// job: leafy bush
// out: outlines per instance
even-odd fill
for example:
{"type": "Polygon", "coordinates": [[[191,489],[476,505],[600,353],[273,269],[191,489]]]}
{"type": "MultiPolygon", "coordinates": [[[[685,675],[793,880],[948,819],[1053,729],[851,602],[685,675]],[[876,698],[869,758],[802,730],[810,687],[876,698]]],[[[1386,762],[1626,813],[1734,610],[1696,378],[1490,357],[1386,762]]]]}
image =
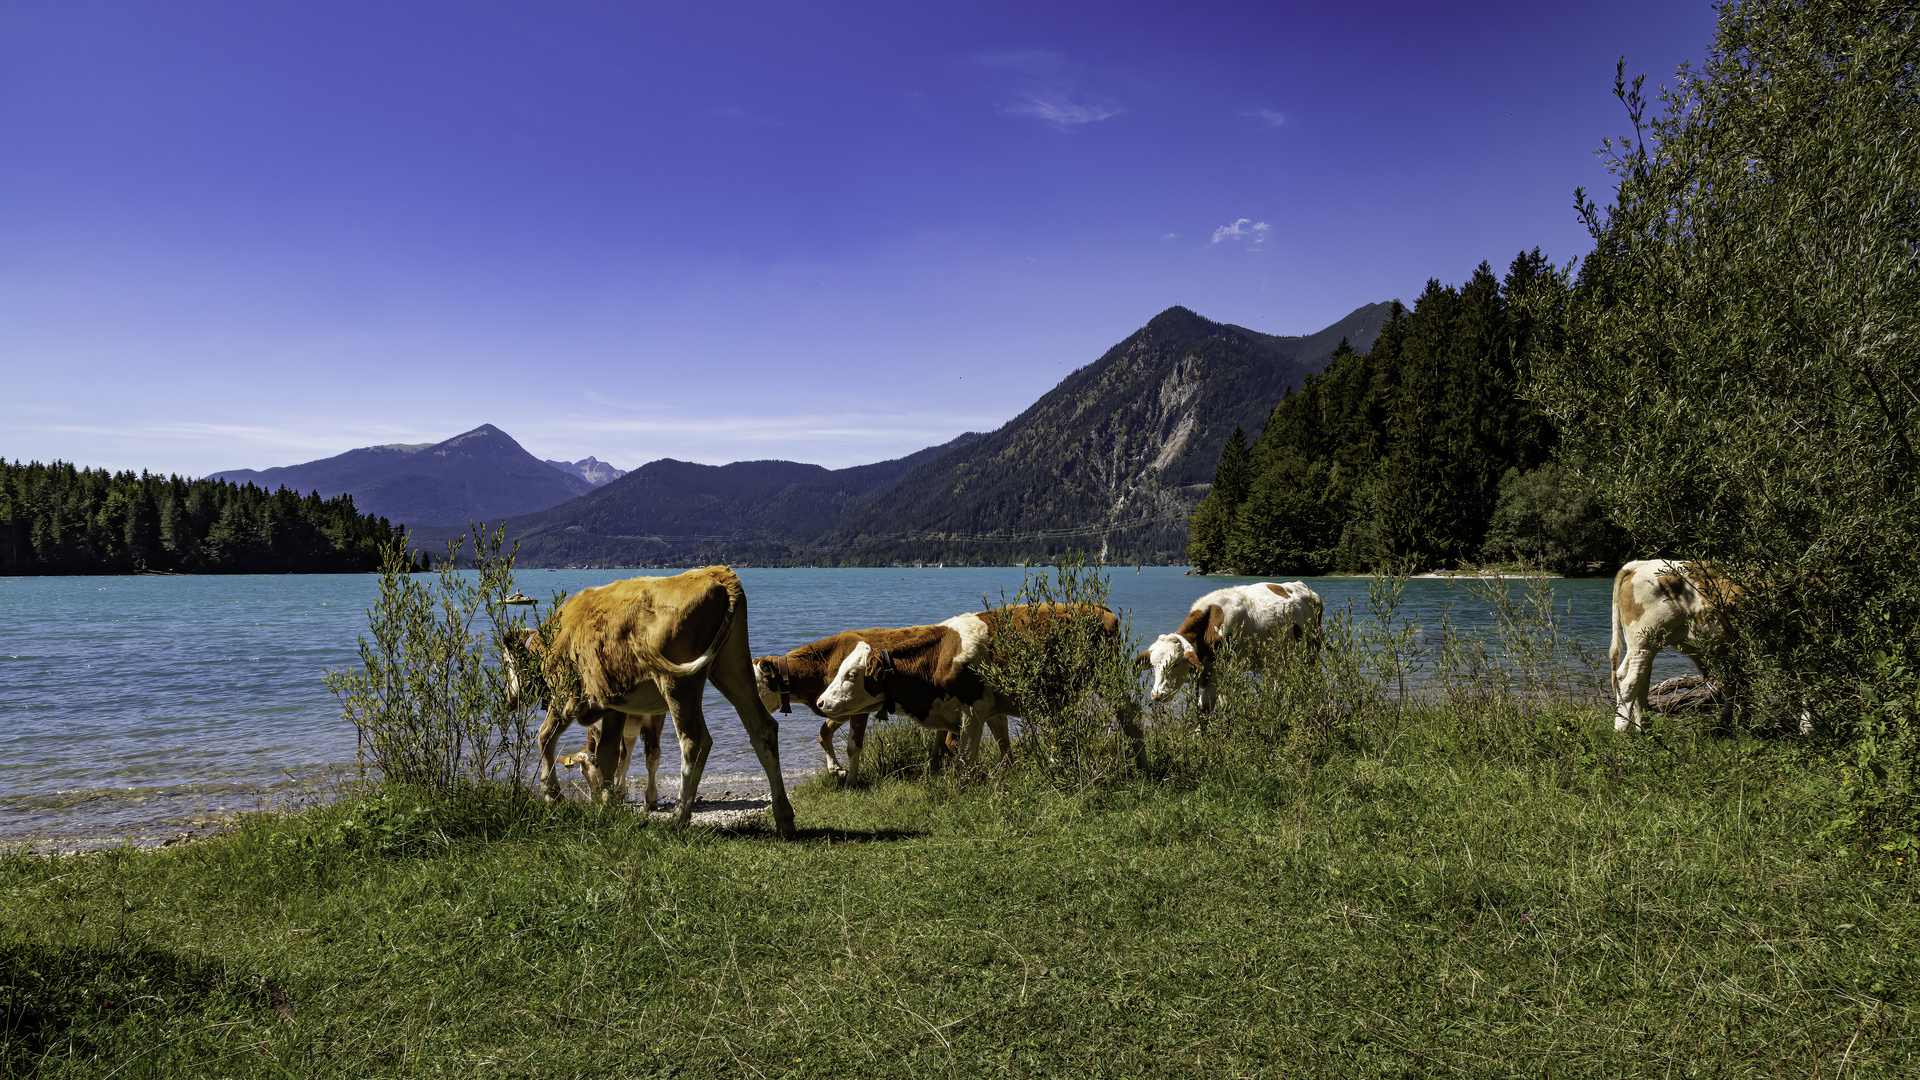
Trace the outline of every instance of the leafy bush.
{"type": "Polygon", "coordinates": [[[1088,565],[1076,551],[1060,558],[1051,577],[1045,570],[1025,577],[1011,602],[988,608],[987,616],[997,622],[995,653],[979,672],[996,694],[1017,703],[1022,724],[1019,753],[1031,758],[1055,785],[1067,790],[1080,790],[1113,778],[1143,764],[1139,723],[1145,694],[1130,662],[1134,651],[1130,621],[1123,618],[1117,634],[1106,633],[1099,611],[1107,605],[1109,585],[1104,569],[1088,565]],[[1041,617],[1015,618],[1011,609],[1018,605],[1067,605],[1041,617]]]}
{"type": "Polygon", "coordinates": [[[380,595],[369,615],[369,635],[360,636],[361,667],[328,671],[325,683],[357,730],[362,768],[373,767],[384,780],[444,793],[470,784],[503,781],[519,789],[531,757],[533,694],[512,695],[496,659],[505,629],[522,627],[525,618],[499,602],[513,591],[513,551],[502,552],[502,531],[477,530],[471,571],[454,566],[466,538],[453,540],[429,584],[417,579],[403,540],[390,546],[382,558],[380,595]]]}
{"type": "Polygon", "coordinates": [[[1920,653],[1920,355],[1911,346],[1920,330],[1920,203],[1920,12],[1910,5],[1842,0],[1761,0],[1722,6],[1716,38],[1699,70],[1682,69],[1651,120],[1640,80],[1615,79],[1634,132],[1606,148],[1619,188],[1608,208],[1578,196],[1596,246],[1573,280],[1531,294],[1534,314],[1553,326],[1532,361],[1532,392],[1560,428],[1566,453],[1643,555],[1711,560],[1738,591],[1734,644],[1712,662],[1752,729],[1795,730],[1802,709],[1900,783],[1859,785],[1862,836],[1912,835],[1912,807],[1887,794],[1920,781],[1920,758],[1874,732],[1890,702],[1914,700],[1920,653]]]}

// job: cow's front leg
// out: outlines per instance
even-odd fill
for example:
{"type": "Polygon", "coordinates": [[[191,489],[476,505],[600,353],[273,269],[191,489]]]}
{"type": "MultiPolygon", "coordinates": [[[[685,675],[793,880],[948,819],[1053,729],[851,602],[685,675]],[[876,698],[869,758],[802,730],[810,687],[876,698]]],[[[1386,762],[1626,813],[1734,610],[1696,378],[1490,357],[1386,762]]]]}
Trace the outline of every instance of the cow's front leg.
{"type": "Polygon", "coordinates": [[[601,715],[598,725],[599,734],[595,746],[594,772],[590,777],[590,800],[613,802],[616,790],[622,792],[619,800],[624,801],[624,788],[626,756],[622,751],[626,744],[625,731],[626,715],[618,712],[606,712],[601,715]]]}
{"type": "Polygon", "coordinates": [[[648,778],[645,793],[645,809],[651,811],[658,802],[657,777],[666,714],[655,714],[642,717],[641,734],[644,739],[644,752],[648,778]]]}
{"type": "Polygon", "coordinates": [[[860,781],[860,764],[867,730],[868,714],[861,713],[851,717],[848,747],[848,769],[845,781],[850,785],[857,785],[860,781]]]}
{"type": "Polygon", "coordinates": [[[536,736],[541,756],[540,784],[545,800],[549,802],[557,801],[562,797],[560,784],[556,772],[555,761],[558,739],[571,720],[563,719],[563,710],[557,707],[551,707],[536,736]]]}
{"type": "Polygon", "coordinates": [[[1000,764],[1004,765],[1011,764],[1012,760],[1011,740],[1008,725],[1008,716],[1004,713],[996,712],[986,719],[987,727],[995,737],[1000,753],[1000,764]]]}
{"type": "Polygon", "coordinates": [[[970,707],[965,709],[962,720],[957,757],[958,767],[964,772],[971,769],[977,759],[985,717],[984,709],[980,707],[970,707]]]}
{"type": "Polygon", "coordinates": [[[848,774],[838,758],[834,748],[835,733],[844,721],[830,718],[823,721],[819,730],[818,741],[825,753],[828,770],[833,774],[844,779],[848,774]]]}

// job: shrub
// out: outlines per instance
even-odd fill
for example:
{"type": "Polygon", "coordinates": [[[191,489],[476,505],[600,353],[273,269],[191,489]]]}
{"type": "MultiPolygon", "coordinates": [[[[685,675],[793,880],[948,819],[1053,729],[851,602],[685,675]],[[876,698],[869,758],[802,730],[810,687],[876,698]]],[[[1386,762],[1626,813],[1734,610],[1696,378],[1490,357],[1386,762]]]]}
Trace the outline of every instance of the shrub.
{"type": "Polygon", "coordinates": [[[1110,780],[1143,763],[1138,722],[1144,706],[1144,691],[1130,664],[1134,649],[1130,620],[1122,618],[1117,634],[1107,634],[1099,611],[1107,605],[1109,585],[1106,573],[1075,552],[1061,557],[1051,576],[1045,571],[1026,576],[1010,603],[988,607],[987,616],[998,623],[994,654],[979,672],[995,694],[1017,702],[1022,723],[1019,752],[1033,759],[1056,787],[1077,791],[1110,780]],[[1045,617],[1016,618],[1010,609],[1016,606],[1063,604],[1045,617]]]}
{"type": "Polygon", "coordinates": [[[482,527],[475,532],[471,570],[460,570],[455,564],[466,538],[451,541],[437,571],[423,584],[410,561],[404,539],[389,546],[382,557],[379,599],[368,613],[369,633],[359,638],[360,667],[328,671],[325,683],[341,704],[344,717],[356,726],[362,770],[370,766],[385,780],[441,793],[471,784],[504,781],[519,789],[531,754],[534,695],[511,696],[497,661],[504,630],[524,625],[524,616],[499,602],[513,592],[513,551],[502,552],[503,532],[482,527]]]}

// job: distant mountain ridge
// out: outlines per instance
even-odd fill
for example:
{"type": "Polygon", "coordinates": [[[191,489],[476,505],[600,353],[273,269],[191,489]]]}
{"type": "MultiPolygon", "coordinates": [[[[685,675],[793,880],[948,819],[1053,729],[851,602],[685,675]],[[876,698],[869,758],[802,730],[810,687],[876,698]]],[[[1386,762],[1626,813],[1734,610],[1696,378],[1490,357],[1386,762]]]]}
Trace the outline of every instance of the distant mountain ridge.
{"type": "Polygon", "coordinates": [[[583,476],[562,471],[528,453],[514,439],[489,423],[439,443],[382,445],[358,449],[317,461],[262,470],[240,469],[215,473],[209,478],[256,484],[268,490],[284,486],[299,492],[318,491],[324,498],[350,494],[358,511],[412,526],[463,525],[470,520],[493,520],[541,510],[591,492],[595,486],[583,476]]]}
{"type": "MultiPolygon", "coordinates": [[[[790,561],[841,518],[923,464],[984,436],[967,432],[946,443],[897,459],[835,470],[816,465],[777,460],[737,462],[719,467],[664,458],[648,463],[584,497],[504,522],[511,537],[520,543],[520,563],[530,566],[581,563],[628,563],[658,561],[790,561]]],[[[464,529],[430,529],[417,531],[415,538],[430,550],[464,529]]]]}

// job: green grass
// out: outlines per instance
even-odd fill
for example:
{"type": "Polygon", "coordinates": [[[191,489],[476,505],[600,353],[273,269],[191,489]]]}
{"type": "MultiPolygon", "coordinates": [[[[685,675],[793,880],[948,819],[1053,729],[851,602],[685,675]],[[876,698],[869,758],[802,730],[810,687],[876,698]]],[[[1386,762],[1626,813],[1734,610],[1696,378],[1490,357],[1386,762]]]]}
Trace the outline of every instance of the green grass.
{"type": "MultiPolygon", "coordinates": [[[[1372,1076],[1909,1076],[1920,1074],[1920,917],[1905,869],[1869,871],[1813,840],[1837,812],[1832,781],[1794,744],[1714,737],[1677,725],[1652,738],[1615,737],[1600,712],[1468,715],[1435,707],[1396,715],[1354,746],[1312,755],[1277,747],[1265,764],[1163,770],[1186,779],[1062,794],[1022,771],[980,783],[890,779],[853,791],[819,780],[795,792],[802,840],[674,828],[578,804],[521,811],[489,795],[415,813],[405,796],[250,821],[228,837],[161,851],[0,860],[0,963],[6,966],[0,1061],[24,1076],[1372,1076]],[[281,1023],[262,979],[284,991],[294,1019],[281,1023]]],[[[1156,761],[1203,753],[1174,717],[1153,731],[1156,761]]]]}

